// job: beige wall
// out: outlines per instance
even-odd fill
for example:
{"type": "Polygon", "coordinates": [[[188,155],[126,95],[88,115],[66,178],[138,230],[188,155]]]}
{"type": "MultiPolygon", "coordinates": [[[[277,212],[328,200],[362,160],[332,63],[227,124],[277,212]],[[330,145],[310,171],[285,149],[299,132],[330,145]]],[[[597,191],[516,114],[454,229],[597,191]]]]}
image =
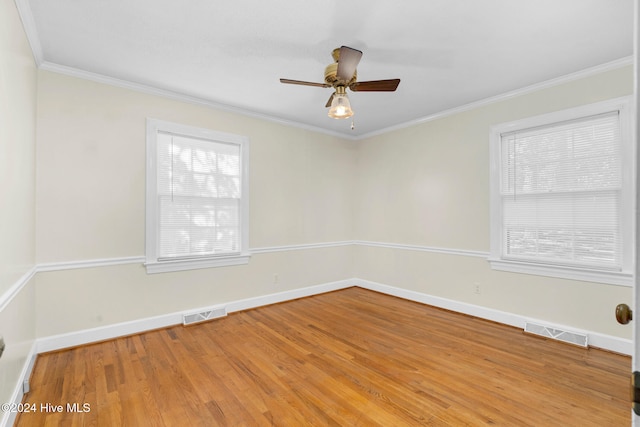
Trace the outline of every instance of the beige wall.
{"type": "Polygon", "coordinates": [[[1,1],[0,6],[0,184],[0,273],[0,308],[0,335],[4,336],[8,346],[0,362],[0,402],[8,402],[19,380],[19,376],[32,345],[35,332],[34,297],[33,280],[27,282],[11,300],[6,299],[10,290],[17,289],[22,277],[27,277],[34,267],[35,245],[34,235],[35,191],[35,159],[36,79],[36,67],[19,17],[13,1],[1,1]]]}
{"type": "MultiPolygon", "coordinates": [[[[623,68],[520,96],[372,138],[359,143],[359,165],[355,188],[355,234],[360,240],[453,249],[489,252],[489,127],[496,124],[603,100],[633,94],[632,66],[623,68]]],[[[454,254],[448,255],[388,248],[359,247],[356,253],[356,277],[440,297],[482,306],[582,329],[627,338],[631,338],[631,328],[618,325],[613,315],[616,304],[623,302],[631,305],[632,288],[493,271],[485,259],[454,254]],[[481,287],[481,294],[473,293],[476,281],[481,287]]]]}
{"type": "Polygon", "coordinates": [[[43,263],[144,255],[145,175],[145,121],[148,117],[248,136],[250,140],[250,248],[338,241],[354,238],[351,217],[356,146],[341,139],[170,99],[154,96],[41,70],[39,74],[39,98],[37,168],[37,261],[43,263]]]}
{"type": "MultiPolygon", "coordinates": [[[[145,119],[149,117],[248,136],[250,141],[250,248],[265,248],[353,240],[352,199],[357,145],[337,138],[213,109],[40,70],[37,161],[37,255],[38,263],[70,262],[144,255],[145,171],[145,119]]],[[[37,284],[38,336],[46,336],[101,326],[347,279],[353,276],[352,246],[255,254],[247,265],[165,274],[148,275],[140,264],[39,273],[37,284]]]]}
{"type": "Polygon", "coordinates": [[[7,194],[17,207],[2,210],[2,224],[11,223],[9,239],[0,244],[3,257],[1,292],[7,289],[36,263],[41,265],[144,256],[145,118],[150,117],[249,136],[251,141],[250,204],[250,248],[262,248],[360,240],[452,249],[452,254],[353,245],[255,254],[248,265],[151,275],[138,263],[37,273],[36,285],[29,284],[0,318],[25,317],[27,329],[45,337],[357,277],[400,288],[624,338],[630,337],[630,330],[616,324],[611,313],[616,303],[631,302],[631,288],[492,271],[484,258],[454,253],[455,251],[489,251],[489,127],[494,124],[632,93],[632,67],[626,67],[356,142],[206,107],[40,70],[37,74],[38,114],[35,120],[36,71],[14,9],[1,15],[19,35],[20,45],[3,45],[2,67],[12,100],[4,98],[0,117],[13,125],[2,128],[3,166],[0,172],[23,187],[20,194],[7,194]],[[34,173],[34,143],[36,124],[38,137],[35,155],[38,166],[34,173]],[[481,294],[473,293],[475,282],[481,284],[481,294]]]}
{"type": "Polygon", "coordinates": [[[630,330],[615,323],[612,313],[617,302],[631,303],[631,288],[493,271],[484,258],[454,253],[458,251],[489,252],[489,127],[495,124],[632,93],[632,68],[626,67],[487,105],[357,142],[350,141],[248,117],[40,70],[37,160],[37,259],[40,264],[144,255],[144,190],[145,118],[150,117],[245,135],[251,139],[251,190],[250,247],[256,248],[355,240],[453,249],[453,255],[357,245],[253,255],[248,265],[148,276],[140,264],[39,273],[36,296],[38,337],[59,334],[356,277],[404,289],[608,335],[630,338],[630,330]],[[474,293],[475,284],[480,283],[481,294],[474,293]]]}
{"type": "Polygon", "coordinates": [[[34,237],[34,195],[35,183],[34,160],[36,105],[36,70],[33,58],[14,3],[10,1],[3,1],[0,6],[0,178],[2,185],[0,189],[0,237],[0,293],[4,292],[18,279],[33,266],[35,242],[34,237]]]}
{"type": "Polygon", "coordinates": [[[254,255],[248,265],[225,267],[148,275],[141,264],[134,264],[94,268],[88,268],[42,273],[38,275],[36,304],[38,312],[37,336],[44,337],[137,320],[268,295],[342,280],[352,276],[353,249],[350,245],[342,247],[292,251],[254,255]],[[278,283],[273,282],[273,274],[278,274],[278,283]]]}

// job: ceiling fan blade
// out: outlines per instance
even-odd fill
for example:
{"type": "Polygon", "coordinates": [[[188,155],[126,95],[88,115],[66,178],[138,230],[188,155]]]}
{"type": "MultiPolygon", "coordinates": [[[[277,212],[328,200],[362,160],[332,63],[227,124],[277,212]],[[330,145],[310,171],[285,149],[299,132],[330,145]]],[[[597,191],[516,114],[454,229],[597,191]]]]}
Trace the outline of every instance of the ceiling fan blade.
{"type": "Polygon", "coordinates": [[[325,106],[325,108],[327,108],[331,107],[331,104],[334,98],[335,92],[334,92],[330,97],[327,102],[325,106]]]}
{"type": "Polygon", "coordinates": [[[292,84],[310,86],[327,88],[332,86],[331,85],[324,83],[320,83],[301,81],[297,80],[285,79],[280,78],[280,82],[286,84],[292,84]]]}
{"type": "Polygon", "coordinates": [[[363,82],[356,82],[348,87],[353,91],[395,91],[400,83],[400,79],[390,79],[388,80],[367,81],[363,82]]]}
{"type": "Polygon", "coordinates": [[[337,78],[345,81],[346,82],[350,81],[356,71],[357,66],[361,58],[363,53],[360,51],[343,45],[340,49],[337,71],[337,78]]]}

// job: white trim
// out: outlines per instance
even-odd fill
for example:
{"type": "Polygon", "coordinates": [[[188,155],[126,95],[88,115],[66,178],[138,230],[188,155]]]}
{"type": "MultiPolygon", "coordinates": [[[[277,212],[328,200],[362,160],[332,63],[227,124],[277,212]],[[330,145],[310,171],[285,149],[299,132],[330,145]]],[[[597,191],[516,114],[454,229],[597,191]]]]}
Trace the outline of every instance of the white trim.
{"type": "Polygon", "coordinates": [[[111,339],[175,325],[182,323],[182,312],[177,312],[125,322],[94,328],[40,338],[36,340],[38,353],[42,353],[111,339]]]}
{"type": "Polygon", "coordinates": [[[145,94],[164,97],[165,98],[196,105],[203,106],[214,109],[237,114],[286,126],[324,134],[349,140],[358,140],[359,138],[346,134],[290,120],[284,119],[258,112],[234,106],[217,102],[207,99],[176,92],[165,88],[119,79],[112,77],[54,63],[46,61],[39,64],[40,69],[85,80],[122,88],[145,94]]]}
{"type": "Polygon", "coordinates": [[[446,110],[407,122],[361,135],[356,139],[360,140],[422,124],[457,114],[514,98],[559,85],[568,83],[609,71],[615,70],[633,64],[633,56],[628,56],[596,66],[531,85],[518,89],[446,110]]]}
{"type": "MultiPolygon", "coordinates": [[[[144,332],[151,330],[182,324],[184,314],[193,312],[199,309],[186,309],[182,311],[94,328],[82,330],[64,334],[55,335],[37,339],[37,349],[38,353],[53,351],[67,348],[144,332]]],[[[303,288],[234,301],[227,303],[215,304],[216,307],[226,307],[227,313],[235,312],[310,296],[355,286],[353,280],[343,280],[303,288]]]]}
{"type": "Polygon", "coordinates": [[[206,258],[202,258],[179,260],[172,260],[153,262],[145,262],[146,271],[150,274],[200,269],[249,264],[250,255],[235,255],[233,256],[225,256],[206,258]]]}
{"type": "Polygon", "coordinates": [[[39,64],[39,68],[48,71],[148,94],[238,114],[283,125],[337,137],[352,141],[358,141],[429,122],[524,95],[548,88],[572,82],[577,80],[624,67],[633,64],[633,57],[629,56],[580,71],[491,97],[439,112],[417,119],[357,136],[322,128],[272,116],[265,114],[196,97],[153,86],[119,79],[45,61],[39,64]]]}
{"type": "MultiPolygon", "coordinates": [[[[97,336],[99,340],[112,338],[181,323],[182,312],[115,325],[57,336],[47,337],[38,340],[39,352],[52,350],[91,342],[97,336]]],[[[349,283],[365,288],[440,307],[511,325],[521,316],[519,316],[482,307],[408,291],[358,279],[351,279],[315,287],[319,294],[322,289],[326,292],[348,286],[349,283]]],[[[249,250],[254,255],[290,251],[338,247],[354,245],[447,254],[452,255],[486,258],[490,255],[486,252],[434,247],[355,240],[320,243],[253,248],[249,250]]],[[[29,281],[34,277],[35,273],[134,264],[144,264],[145,256],[71,261],[73,262],[45,263],[36,265],[19,280],[6,292],[0,296],[0,311],[2,311],[29,281]]],[[[229,303],[226,308],[230,312],[312,295],[311,288],[304,288],[279,294],[267,295],[229,303]]],[[[591,341],[596,346],[624,353],[620,348],[619,339],[612,339],[606,335],[591,341]]],[[[626,346],[631,344],[625,343],[622,348],[626,346]]],[[[623,281],[622,285],[627,286],[623,281]]]]}
{"type": "MultiPolygon", "coordinates": [[[[1,403],[20,404],[24,395],[24,383],[29,381],[35,362],[38,353],[37,350],[37,343],[34,341],[28,354],[26,360],[18,377],[18,380],[15,386],[11,397],[8,402],[0,402],[1,403]]],[[[12,426],[18,413],[14,412],[6,412],[0,411],[0,426],[12,426]]]]}
{"type": "Polygon", "coordinates": [[[526,322],[530,322],[547,325],[554,328],[570,330],[582,333],[588,336],[588,341],[592,346],[631,356],[633,349],[632,340],[580,329],[568,326],[555,324],[537,319],[467,303],[444,298],[361,279],[354,279],[355,284],[359,287],[441,308],[508,325],[523,329],[526,322]]]}
{"type": "MultiPolygon", "coordinates": [[[[249,248],[249,254],[254,255],[290,251],[307,250],[348,246],[352,245],[416,251],[461,256],[484,258],[494,263],[497,270],[514,271],[506,265],[501,265],[508,263],[490,259],[490,252],[450,248],[380,242],[360,240],[347,240],[342,241],[289,245],[249,248]]],[[[35,274],[41,272],[59,271],[88,268],[134,264],[145,264],[145,256],[133,256],[129,257],[82,260],[38,264],[27,273],[6,292],[0,296],[0,311],[5,308],[8,303],[35,274]]],[[[632,286],[632,277],[625,273],[611,272],[600,272],[596,271],[592,273],[586,272],[579,280],[602,283],[602,279],[608,281],[606,283],[623,286],[632,286]]],[[[563,276],[551,276],[555,277],[570,278],[563,276]]],[[[526,274],[532,273],[519,270],[526,274]]]]}
{"type": "Polygon", "coordinates": [[[38,67],[43,63],[44,59],[43,51],[32,11],[28,0],[14,0],[19,15],[29,44],[30,45],[36,66],[38,67]]]}
{"type": "Polygon", "coordinates": [[[363,288],[409,300],[453,311],[512,326],[523,328],[525,322],[523,317],[519,315],[489,308],[431,295],[392,286],[363,279],[356,279],[356,285],[363,288]]]}
{"type": "Polygon", "coordinates": [[[339,241],[335,242],[331,242],[317,243],[307,244],[289,245],[268,247],[254,248],[250,249],[251,254],[258,254],[278,252],[288,251],[303,250],[312,249],[327,248],[345,246],[353,245],[356,242],[352,241],[339,241]]]}
{"type": "MultiPolygon", "coordinates": [[[[65,262],[57,262],[37,264],[33,269],[32,275],[37,272],[44,272],[68,270],[132,264],[145,264],[145,256],[131,256],[129,257],[121,257],[97,259],[80,260],[65,262]]],[[[277,246],[254,248],[249,248],[248,252],[252,255],[288,251],[338,247],[356,244],[356,241],[339,241],[335,242],[330,242],[290,245],[277,246]]],[[[8,298],[8,292],[0,297],[0,312],[3,307],[1,303],[4,299],[8,298]]]]}
{"type": "MultiPolygon", "coordinates": [[[[490,252],[450,248],[403,244],[379,242],[360,240],[346,240],[341,241],[273,246],[249,248],[249,252],[250,256],[270,253],[340,247],[354,245],[376,247],[448,254],[453,255],[487,258],[490,252]]],[[[44,263],[36,265],[35,272],[42,272],[66,270],[132,264],[145,264],[145,256],[131,256],[129,257],[80,260],[65,262],[44,263]]]]}
{"type": "MultiPolygon", "coordinates": [[[[555,111],[512,121],[493,125],[490,129],[491,135],[498,137],[503,134],[526,129],[573,120],[600,114],[619,111],[621,115],[624,113],[629,116],[633,113],[632,99],[631,96],[622,96],[579,106],[555,111]]],[[[632,135],[627,131],[623,138],[629,139],[632,135]]]]}
{"type": "Polygon", "coordinates": [[[491,268],[495,270],[559,278],[607,284],[611,285],[629,287],[633,287],[633,274],[624,272],[599,270],[591,270],[557,265],[547,265],[530,263],[499,259],[489,258],[491,268]]]}
{"type": "Polygon", "coordinates": [[[145,256],[133,256],[129,257],[111,258],[102,259],[80,260],[76,261],[48,263],[38,264],[36,267],[37,272],[43,272],[67,270],[99,267],[130,264],[142,264],[145,260],[145,256]]]}
{"type": "MultiPolygon", "coordinates": [[[[633,349],[633,341],[600,333],[576,329],[506,312],[448,299],[357,278],[353,278],[272,294],[249,298],[216,305],[216,307],[225,307],[228,313],[235,312],[320,294],[355,286],[437,307],[524,329],[525,322],[533,322],[561,329],[569,329],[586,334],[592,346],[623,354],[630,355],[633,349]]],[[[43,353],[144,332],[152,330],[182,324],[182,314],[198,310],[193,309],[153,317],[136,320],[37,339],[33,344],[15,387],[10,403],[20,403],[23,396],[23,384],[29,379],[38,353],[43,353]]],[[[0,426],[9,426],[14,422],[15,414],[4,413],[0,421],[0,426]]]]}
{"type": "Polygon", "coordinates": [[[301,298],[320,294],[330,292],[355,286],[354,279],[346,279],[307,287],[256,297],[231,302],[226,305],[228,313],[246,310],[258,307],[279,303],[301,298]]]}
{"type": "Polygon", "coordinates": [[[491,126],[489,134],[490,152],[490,256],[488,260],[492,269],[512,272],[602,283],[623,286],[633,286],[633,261],[635,256],[633,242],[635,226],[633,219],[635,208],[635,185],[633,173],[636,169],[635,158],[635,144],[631,130],[633,123],[633,108],[630,95],[611,99],[498,124],[491,126]],[[607,271],[589,267],[578,267],[513,260],[503,257],[503,243],[504,239],[502,225],[503,200],[500,193],[501,169],[501,145],[502,135],[524,129],[528,129],[577,119],[618,110],[621,131],[622,167],[622,187],[621,226],[623,242],[622,253],[623,257],[621,271],[607,271]]]}
{"type": "Polygon", "coordinates": [[[594,332],[587,332],[589,345],[598,348],[607,350],[621,354],[631,356],[634,345],[632,340],[594,332]]]}
{"type": "Polygon", "coordinates": [[[407,250],[446,254],[453,255],[486,258],[489,256],[489,252],[447,248],[416,245],[389,243],[357,240],[353,242],[357,245],[375,247],[382,247],[386,248],[407,250]]]}
{"type": "Polygon", "coordinates": [[[234,134],[151,118],[146,119],[146,174],[145,255],[147,273],[157,273],[247,264],[250,258],[249,248],[249,202],[250,198],[249,175],[250,141],[246,136],[234,134]],[[235,146],[239,150],[240,164],[240,183],[241,187],[239,201],[240,225],[239,252],[199,258],[187,258],[171,260],[160,260],[158,240],[160,233],[158,197],[158,135],[162,132],[166,132],[213,143],[222,143],[235,146]]]}
{"type": "Polygon", "coordinates": [[[118,79],[90,72],[49,62],[40,63],[40,68],[45,70],[140,92],[226,111],[293,127],[334,136],[353,141],[357,141],[436,120],[495,103],[548,88],[624,67],[633,63],[633,57],[629,56],[597,66],[535,84],[519,89],[443,111],[417,119],[357,136],[346,134],[271,116],[215,102],[201,98],[190,96],[165,89],[118,79]]]}
{"type": "MultiPolygon", "coordinates": [[[[354,278],[276,293],[219,304],[215,307],[224,307],[228,313],[236,312],[347,288],[354,286],[441,308],[524,329],[525,322],[545,324],[555,328],[568,329],[584,333],[593,346],[623,354],[631,354],[634,343],[630,340],[599,333],[576,329],[511,313],[439,297],[357,278],[354,278]]],[[[187,310],[100,327],[40,338],[35,341],[24,365],[10,402],[19,403],[22,399],[23,384],[30,376],[37,354],[116,338],[181,324],[183,313],[195,311],[199,309],[187,310]]],[[[12,425],[15,415],[5,413],[0,421],[0,426],[12,425]]]]}
{"type": "Polygon", "coordinates": [[[25,287],[34,276],[37,271],[37,266],[34,266],[22,276],[6,291],[0,295],[0,313],[4,310],[13,299],[13,298],[19,294],[21,290],[25,287]]]}
{"type": "MultiPolygon", "coordinates": [[[[630,356],[633,345],[631,340],[557,324],[516,314],[409,290],[362,279],[354,278],[276,293],[223,303],[217,303],[215,307],[224,307],[228,313],[236,312],[311,296],[355,286],[429,305],[523,329],[526,322],[532,322],[562,329],[568,329],[588,335],[590,345],[630,356]]],[[[195,308],[158,316],[130,321],[111,325],[36,339],[38,353],[48,352],[144,332],[151,330],[181,324],[183,313],[189,313],[199,310],[195,308]]]]}

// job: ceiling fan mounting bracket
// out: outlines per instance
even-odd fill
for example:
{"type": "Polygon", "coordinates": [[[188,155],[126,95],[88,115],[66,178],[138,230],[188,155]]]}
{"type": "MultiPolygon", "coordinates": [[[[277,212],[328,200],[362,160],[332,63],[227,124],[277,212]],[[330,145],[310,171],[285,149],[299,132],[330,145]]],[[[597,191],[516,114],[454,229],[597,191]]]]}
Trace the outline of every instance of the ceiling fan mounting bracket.
{"type": "Polygon", "coordinates": [[[339,61],[340,53],[340,48],[341,47],[333,49],[333,50],[331,54],[333,58],[336,63],[339,61]]]}

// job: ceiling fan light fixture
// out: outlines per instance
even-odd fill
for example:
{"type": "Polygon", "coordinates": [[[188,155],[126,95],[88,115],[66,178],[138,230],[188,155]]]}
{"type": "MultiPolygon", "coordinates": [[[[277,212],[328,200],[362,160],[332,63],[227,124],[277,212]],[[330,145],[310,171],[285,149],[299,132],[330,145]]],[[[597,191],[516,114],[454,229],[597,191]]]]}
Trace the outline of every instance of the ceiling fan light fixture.
{"type": "Polygon", "coordinates": [[[324,83],[318,83],[305,81],[286,79],[280,79],[280,83],[327,88],[333,87],[335,91],[324,106],[329,108],[328,117],[336,119],[344,119],[352,117],[355,114],[351,108],[349,100],[346,93],[347,88],[355,92],[392,92],[397,89],[400,79],[393,79],[359,82],[357,80],[357,66],[363,54],[362,51],[345,46],[333,50],[332,55],[334,63],[328,65],[325,69],[325,79],[324,83]]]}
{"type": "Polygon", "coordinates": [[[338,91],[334,94],[328,114],[329,117],[336,119],[345,119],[353,116],[354,112],[351,108],[349,100],[347,95],[344,91],[338,91]]]}

